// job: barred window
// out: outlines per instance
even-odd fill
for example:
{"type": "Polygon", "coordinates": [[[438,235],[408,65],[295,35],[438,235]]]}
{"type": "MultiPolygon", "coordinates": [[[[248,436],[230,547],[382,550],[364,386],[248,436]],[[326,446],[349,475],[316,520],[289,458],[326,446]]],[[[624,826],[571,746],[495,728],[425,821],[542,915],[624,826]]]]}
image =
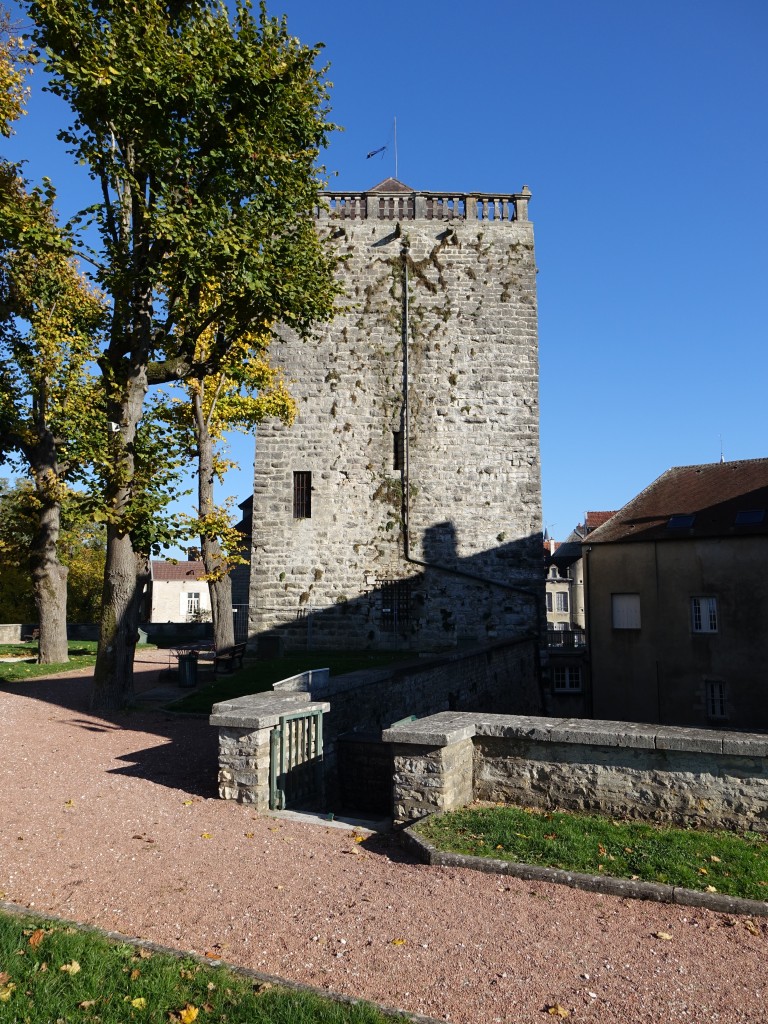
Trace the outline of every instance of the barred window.
{"type": "Polygon", "coordinates": [[[311,518],[311,499],[312,485],[311,481],[312,475],[310,471],[299,471],[293,473],[293,517],[297,519],[306,519],[311,518]]]}
{"type": "Polygon", "coordinates": [[[409,624],[411,619],[411,582],[407,580],[380,580],[377,584],[381,597],[381,627],[384,632],[395,632],[401,630],[409,624]]]}

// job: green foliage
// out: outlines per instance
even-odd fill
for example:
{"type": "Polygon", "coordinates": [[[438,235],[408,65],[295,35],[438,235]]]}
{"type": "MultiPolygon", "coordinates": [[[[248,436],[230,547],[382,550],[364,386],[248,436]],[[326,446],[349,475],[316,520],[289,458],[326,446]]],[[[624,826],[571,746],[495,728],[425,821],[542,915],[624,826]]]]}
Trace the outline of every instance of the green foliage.
{"type": "MultiPolygon", "coordinates": [[[[102,250],[95,254],[97,280],[113,300],[111,353],[156,362],[149,380],[173,380],[186,376],[194,366],[197,340],[216,325],[205,368],[215,371],[234,339],[284,320],[305,334],[314,320],[330,313],[332,256],[317,239],[310,214],[322,183],[315,163],[329,127],[325,119],[326,87],[314,65],[318,53],[289,36],[285,22],[268,18],[263,7],[255,18],[248,3],[237,3],[232,21],[224,4],[206,0],[169,6],[160,0],[106,6],[93,0],[35,0],[29,8],[37,26],[34,41],[44,52],[51,89],[72,106],[76,121],[59,134],[99,183],[103,200],[89,211],[100,231],[102,250]],[[213,303],[200,301],[203,288],[216,297],[213,303]]],[[[101,368],[116,379],[128,371],[113,358],[101,368]]]]}
{"type": "Polygon", "coordinates": [[[30,70],[32,61],[20,33],[16,31],[8,11],[0,6],[0,135],[7,137],[13,134],[12,123],[22,116],[28,91],[25,81],[30,70]]]}
{"type": "Polygon", "coordinates": [[[225,1020],[230,1024],[383,1024],[390,1019],[368,1003],[343,1004],[308,993],[256,982],[224,968],[204,965],[191,957],[176,957],[106,940],[97,934],[43,919],[0,915],[0,975],[0,1016],[30,1024],[43,1024],[52,1021],[92,1020],[105,1024],[123,1024],[127,1021],[141,1021],[150,1024],[189,1024],[225,1020]]]}
{"type": "MultiPolygon", "coordinates": [[[[37,622],[38,615],[31,583],[31,554],[41,501],[30,480],[20,479],[10,486],[6,480],[0,480],[0,622],[37,622]]],[[[68,621],[73,622],[96,622],[99,616],[105,557],[105,533],[103,528],[86,520],[88,498],[81,493],[68,491],[63,502],[63,526],[58,544],[61,560],[68,568],[68,621]]]]}
{"type": "Polygon", "coordinates": [[[415,826],[417,831],[442,850],[525,863],[546,865],[567,870],[665,883],[690,889],[715,891],[734,896],[763,900],[768,896],[768,838],[754,833],[737,833],[676,828],[633,821],[619,821],[599,816],[537,811],[508,806],[467,809],[431,817],[415,826]]]}

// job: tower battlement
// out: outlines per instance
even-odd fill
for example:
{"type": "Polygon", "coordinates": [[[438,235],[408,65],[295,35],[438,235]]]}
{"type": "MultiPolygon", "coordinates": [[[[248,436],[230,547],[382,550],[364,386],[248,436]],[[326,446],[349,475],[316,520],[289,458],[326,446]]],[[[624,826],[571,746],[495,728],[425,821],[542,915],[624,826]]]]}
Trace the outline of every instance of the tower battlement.
{"type": "Polygon", "coordinates": [[[325,204],[317,207],[314,212],[318,219],[351,220],[454,220],[492,222],[528,221],[528,203],[531,197],[530,189],[525,185],[519,193],[506,194],[494,193],[455,193],[413,190],[392,177],[366,192],[351,192],[329,191],[324,194],[325,204]]]}

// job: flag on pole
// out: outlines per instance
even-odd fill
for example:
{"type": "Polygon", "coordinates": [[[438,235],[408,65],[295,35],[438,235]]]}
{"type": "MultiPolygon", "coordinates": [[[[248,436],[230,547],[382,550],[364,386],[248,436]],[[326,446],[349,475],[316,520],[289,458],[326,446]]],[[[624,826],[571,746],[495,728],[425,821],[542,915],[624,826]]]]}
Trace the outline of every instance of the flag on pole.
{"type": "Polygon", "coordinates": [[[366,158],[367,159],[371,158],[376,155],[384,152],[388,147],[385,145],[381,147],[367,153],[366,158]]]}

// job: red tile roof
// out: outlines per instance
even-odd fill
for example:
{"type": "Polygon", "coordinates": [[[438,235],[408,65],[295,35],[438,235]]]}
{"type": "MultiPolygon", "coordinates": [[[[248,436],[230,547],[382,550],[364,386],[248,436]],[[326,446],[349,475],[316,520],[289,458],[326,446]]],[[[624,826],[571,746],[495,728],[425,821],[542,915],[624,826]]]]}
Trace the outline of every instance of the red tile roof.
{"type": "Polygon", "coordinates": [[[593,530],[602,525],[615,514],[615,510],[611,511],[587,511],[585,515],[585,526],[588,531],[593,530]]]}
{"type": "Polygon", "coordinates": [[[668,470],[610,518],[605,524],[589,534],[588,543],[602,543],[653,540],[678,540],[683,538],[746,536],[768,533],[768,459],[749,460],[678,467],[668,470]],[[737,513],[754,512],[765,511],[761,522],[736,523],[737,513]],[[670,517],[679,517],[670,525],[670,517]]]}
{"type": "Polygon", "coordinates": [[[170,561],[154,560],[151,563],[152,580],[157,581],[198,580],[206,573],[203,561],[180,561],[176,563],[170,561]]]}

